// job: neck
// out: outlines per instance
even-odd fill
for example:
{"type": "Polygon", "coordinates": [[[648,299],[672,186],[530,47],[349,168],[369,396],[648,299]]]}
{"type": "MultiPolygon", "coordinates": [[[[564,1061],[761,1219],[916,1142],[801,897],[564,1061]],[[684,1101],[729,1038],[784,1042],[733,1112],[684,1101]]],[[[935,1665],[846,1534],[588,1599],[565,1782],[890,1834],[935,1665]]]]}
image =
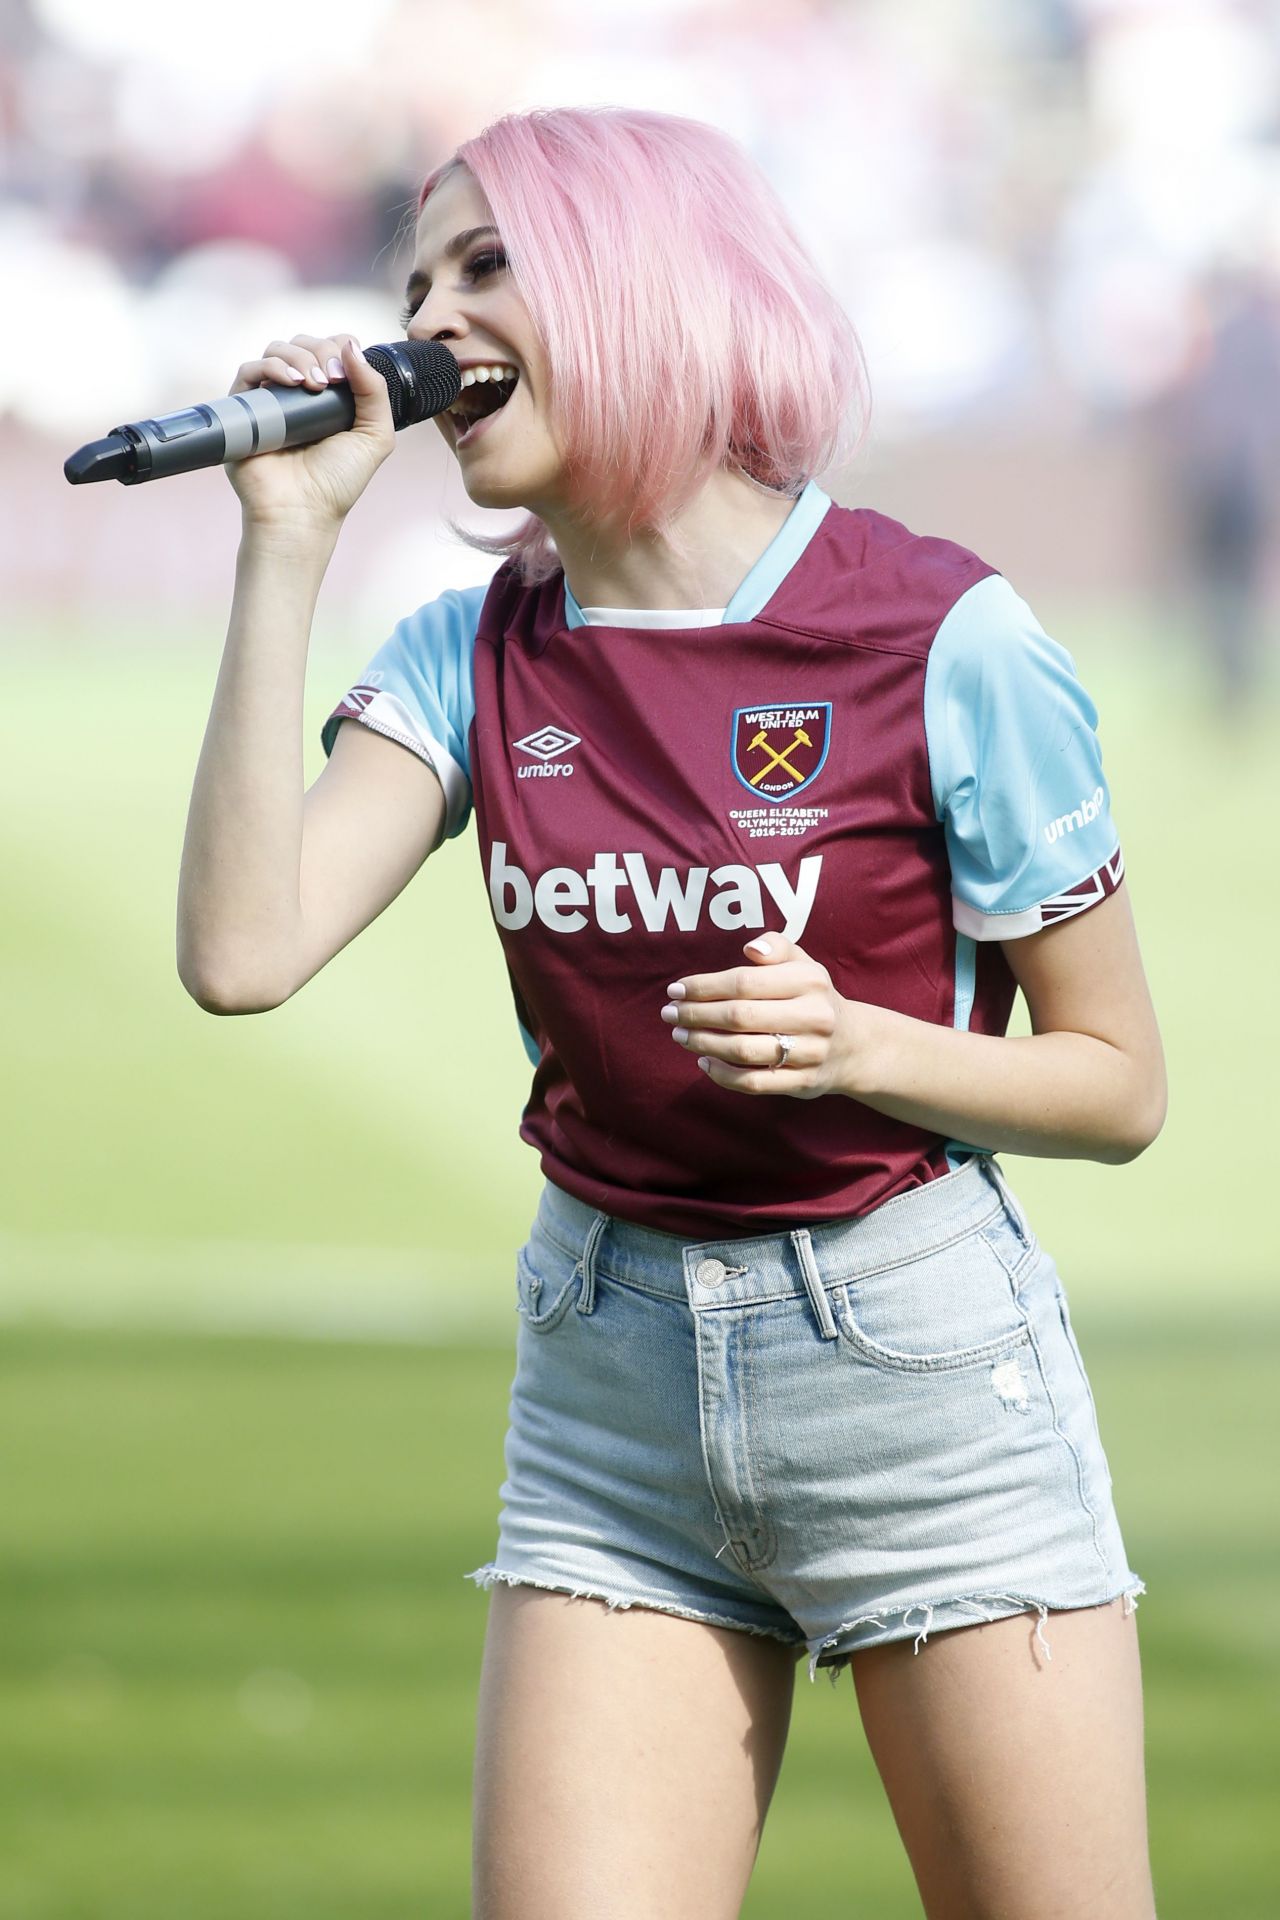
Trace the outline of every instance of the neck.
{"type": "Polygon", "coordinates": [[[601,530],[551,513],[543,516],[556,544],[569,588],[581,606],[611,606],[653,610],[725,606],[777,534],[795,505],[794,499],[764,493],[734,473],[720,472],[710,479],[676,517],[676,528],[689,545],[688,558],[676,553],[667,538],[641,530],[624,539],[611,539],[601,530]]]}

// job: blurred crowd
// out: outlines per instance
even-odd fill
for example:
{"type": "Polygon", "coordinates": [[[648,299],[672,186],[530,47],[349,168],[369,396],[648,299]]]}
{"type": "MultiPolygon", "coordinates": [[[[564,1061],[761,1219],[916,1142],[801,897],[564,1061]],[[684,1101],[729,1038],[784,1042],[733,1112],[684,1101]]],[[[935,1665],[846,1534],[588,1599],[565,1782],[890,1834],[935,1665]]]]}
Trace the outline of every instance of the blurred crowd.
{"type": "Polygon", "coordinates": [[[14,425],[73,445],[113,424],[225,390],[236,366],[274,335],[347,326],[366,342],[392,335],[418,181],[469,134],[507,110],[550,104],[645,104],[714,121],[739,139],[763,166],[862,334],[871,371],[875,433],[892,445],[947,431],[1063,435],[1141,423],[1153,446],[1204,454],[1204,474],[1168,496],[1205,568],[1233,569],[1232,674],[1248,679],[1251,580],[1265,587],[1266,530],[1274,522],[1280,389],[1280,4],[1273,0],[830,0],[475,1],[459,10],[428,0],[364,0],[358,9],[224,0],[196,37],[166,0],[1,0],[6,351],[0,357],[0,437],[14,425]],[[31,379],[32,356],[60,369],[57,381],[31,379]]]}

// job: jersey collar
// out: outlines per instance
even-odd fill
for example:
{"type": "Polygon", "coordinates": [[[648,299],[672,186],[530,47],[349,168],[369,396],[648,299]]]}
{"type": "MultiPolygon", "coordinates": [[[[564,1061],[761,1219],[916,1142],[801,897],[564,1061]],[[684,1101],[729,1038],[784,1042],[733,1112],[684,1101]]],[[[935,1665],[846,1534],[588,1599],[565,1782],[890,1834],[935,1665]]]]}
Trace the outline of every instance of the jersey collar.
{"type": "MultiPolygon", "coordinates": [[[[755,619],[773,597],[807,548],[831,504],[831,498],[812,479],[798,497],[787,519],[740,585],[722,615],[722,624],[741,624],[755,619]]],[[[563,582],[565,614],[564,626],[571,629],[589,625],[565,578],[563,582]]]]}

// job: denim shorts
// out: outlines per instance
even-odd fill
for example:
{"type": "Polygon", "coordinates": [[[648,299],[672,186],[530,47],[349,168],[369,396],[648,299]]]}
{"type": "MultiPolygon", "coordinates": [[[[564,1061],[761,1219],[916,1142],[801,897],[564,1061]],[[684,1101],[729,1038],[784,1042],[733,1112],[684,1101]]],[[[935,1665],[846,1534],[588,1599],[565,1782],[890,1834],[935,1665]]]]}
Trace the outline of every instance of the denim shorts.
{"type": "Polygon", "coordinates": [[[1145,1586],[1127,1563],[1091,1392],[1059,1276],[991,1155],[975,1155],[953,1172],[850,1219],[761,1236],[693,1243],[605,1215],[548,1183],[516,1271],[517,1341],[496,1557],[466,1577],[485,1588],[500,1580],[652,1609],[779,1639],[835,1674],[862,1647],[946,1630],[1035,1610],[1042,1648],[1048,1611],[1099,1606],[1122,1595],[1129,1614],[1145,1586]]]}

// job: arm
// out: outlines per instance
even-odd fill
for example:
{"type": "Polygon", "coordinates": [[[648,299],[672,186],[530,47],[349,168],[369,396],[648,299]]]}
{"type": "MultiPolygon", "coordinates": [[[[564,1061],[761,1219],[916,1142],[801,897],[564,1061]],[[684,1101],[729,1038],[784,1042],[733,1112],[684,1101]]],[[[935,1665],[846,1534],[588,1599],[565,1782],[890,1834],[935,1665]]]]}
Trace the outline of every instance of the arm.
{"type": "Polygon", "coordinates": [[[262,1012],[289,997],[395,897],[440,838],[445,808],[439,779],[415,754],[360,727],[339,726],[331,758],[313,787],[304,794],[302,736],[305,667],[316,600],[345,516],[395,442],[385,386],[348,336],[340,342],[299,336],[241,368],[231,391],[291,377],[323,384],[324,361],[340,352],[356,399],[356,426],[314,445],[245,459],[227,469],[244,511],[229,630],[192,791],[177,900],[177,966],[182,983],[200,1006],[214,1013],[262,1012]]]}
{"type": "Polygon", "coordinates": [[[180,980],[195,1000],[209,1011],[247,1010],[253,996],[269,993],[299,935],[298,875],[303,828],[302,710],[306,660],[314,608],[339,528],[287,537],[246,525],[237,558],[235,590],[226,641],[193,786],[181,862],[177,906],[177,964],[180,980]]]}
{"type": "Polygon", "coordinates": [[[1031,1036],[997,1037],[948,1029],[882,1009],[845,1004],[842,1090],[891,1116],[989,1150],[1119,1163],[1133,1159],[1159,1135],[1167,1109],[1167,1086],[1162,1048],[1125,886],[1089,911],[1002,947],[1030,1010],[1031,1036]]]}
{"type": "Polygon", "coordinates": [[[1031,1012],[1032,1036],[1000,1037],[957,1031],[838,995],[826,970],[778,933],[746,946],[747,966],[721,974],[694,976],[678,982],[663,1016],[679,1041],[704,1058],[715,1083],[745,1093],[844,1094],[900,1120],[986,1149],[1118,1163],[1133,1159],[1156,1137],[1164,1120],[1167,1094],[1162,1050],[1125,887],[1094,908],[1023,939],[1002,943],[1031,1012]],[[797,1037],[787,1065],[777,1068],[776,1032],[797,1037]]]}
{"type": "Polygon", "coordinates": [[[178,972],[187,991],[208,1012],[228,1014],[266,1011],[290,997],[394,900],[442,837],[446,802],[438,777],[417,755],[353,722],[339,726],[330,759],[310,789],[302,791],[302,692],[310,614],[323,565],[242,546],[231,628],[193,790],[180,876],[178,906],[178,972]]]}

